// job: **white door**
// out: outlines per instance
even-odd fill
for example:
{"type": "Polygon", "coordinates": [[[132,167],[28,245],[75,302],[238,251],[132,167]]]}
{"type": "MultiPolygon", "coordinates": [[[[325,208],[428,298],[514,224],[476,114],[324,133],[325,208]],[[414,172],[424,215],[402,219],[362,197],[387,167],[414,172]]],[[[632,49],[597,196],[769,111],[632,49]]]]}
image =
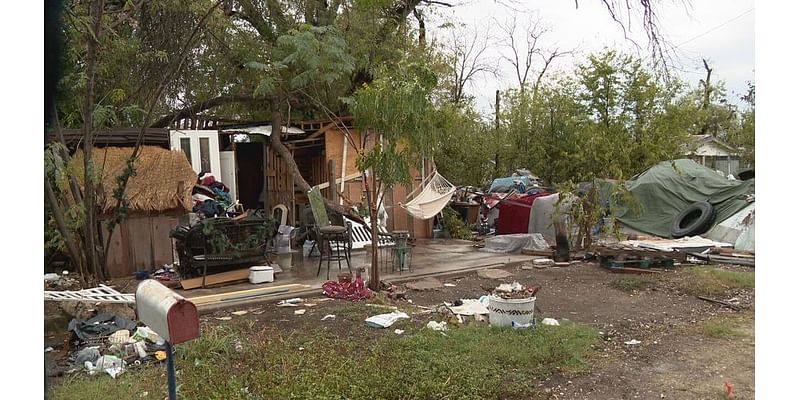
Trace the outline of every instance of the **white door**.
{"type": "Polygon", "coordinates": [[[222,151],[219,153],[220,157],[220,166],[221,174],[219,178],[222,182],[230,188],[231,201],[235,202],[237,199],[236,174],[235,151],[222,151]]]}
{"type": "Polygon", "coordinates": [[[187,156],[195,172],[199,174],[202,171],[210,172],[215,178],[221,180],[225,185],[231,186],[221,176],[220,164],[219,135],[217,130],[170,130],[170,148],[174,150],[182,150],[187,156]]]}

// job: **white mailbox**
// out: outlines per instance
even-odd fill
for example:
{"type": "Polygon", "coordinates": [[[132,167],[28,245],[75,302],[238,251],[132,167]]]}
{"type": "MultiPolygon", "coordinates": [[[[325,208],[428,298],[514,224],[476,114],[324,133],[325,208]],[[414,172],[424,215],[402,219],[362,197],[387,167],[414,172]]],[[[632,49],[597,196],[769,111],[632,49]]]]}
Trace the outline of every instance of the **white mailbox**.
{"type": "Polygon", "coordinates": [[[141,282],[137,288],[135,297],[138,319],[144,323],[171,344],[179,344],[195,338],[199,337],[199,316],[195,305],[157,281],[152,279],[141,282]]]}

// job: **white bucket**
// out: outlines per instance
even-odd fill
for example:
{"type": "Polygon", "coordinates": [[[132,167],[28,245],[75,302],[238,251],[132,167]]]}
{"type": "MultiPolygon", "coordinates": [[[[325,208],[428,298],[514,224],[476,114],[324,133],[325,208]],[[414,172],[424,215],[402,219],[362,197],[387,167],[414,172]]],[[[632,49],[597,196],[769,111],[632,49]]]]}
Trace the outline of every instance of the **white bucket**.
{"type": "Polygon", "coordinates": [[[528,324],[534,322],[534,311],[535,297],[523,299],[504,299],[494,296],[490,296],[487,308],[489,309],[489,321],[491,326],[502,327],[512,327],[512,320],[515,324],[522,325],[528,324]]]}
{"type": "Polygon", "coordinates": [[[274,269],[270,266],[255,266],[250,268],[249,279],[250,283],[255,284],[270,282],[274,282],[274,269]]]}

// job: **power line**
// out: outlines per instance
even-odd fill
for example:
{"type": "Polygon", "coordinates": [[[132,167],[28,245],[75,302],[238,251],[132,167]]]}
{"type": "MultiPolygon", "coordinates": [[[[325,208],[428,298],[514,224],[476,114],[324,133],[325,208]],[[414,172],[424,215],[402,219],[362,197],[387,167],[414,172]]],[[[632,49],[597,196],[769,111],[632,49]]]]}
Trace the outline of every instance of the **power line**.
{"type": "Polygon", "coordinates": [[[750,8],[742,13],[708,30],[685,41],[677,45],[672,46],[670,49],[671,50],[684,45],[699,38],[708,34],[736,20],[753,11],[755,8],[750,8]]]}

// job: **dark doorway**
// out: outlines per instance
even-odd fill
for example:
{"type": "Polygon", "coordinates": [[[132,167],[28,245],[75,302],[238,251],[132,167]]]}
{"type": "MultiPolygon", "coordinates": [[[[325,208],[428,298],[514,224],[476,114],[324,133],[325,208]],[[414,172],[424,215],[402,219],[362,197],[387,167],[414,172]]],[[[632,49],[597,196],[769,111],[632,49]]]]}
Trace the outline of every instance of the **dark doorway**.
{"type": "Polygon", "coordinates": [[[261,197],[263,189],[264,181],[263,143],[258,142],[254,143],[236,143],[236,160],[238,175],[238,196],[245,209],[264,209],[263,200],[261,197]]]}

